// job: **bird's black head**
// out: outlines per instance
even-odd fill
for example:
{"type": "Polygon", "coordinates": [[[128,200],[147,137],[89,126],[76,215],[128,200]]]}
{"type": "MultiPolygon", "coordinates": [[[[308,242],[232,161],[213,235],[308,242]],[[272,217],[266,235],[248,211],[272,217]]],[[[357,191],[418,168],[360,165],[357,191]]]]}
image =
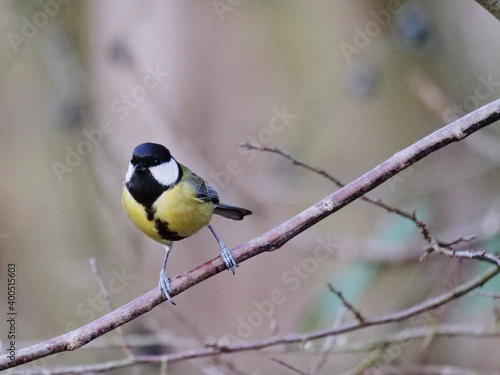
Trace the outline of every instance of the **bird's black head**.
{"type": "Polygon", "coordinates": [[[127,188],[136,201],[145,206],[147,210],[151,210],[153,204],[162,193],[172,187],[180,181],[183,175],[181,166],[175,160],[171,155],[168,149],[161,145],[153,143],[143,143],[135,148],[125,178],[125,184],[127,188]]]}
{"type": "Polygon", "coordinates": [[[170,161],[172,157],[168,149],[161,145],[153,143],[144,143],[134,148],[133,156],[131,160],[132,165],[137,169],[144,169],[162,164],[170,161]]]}

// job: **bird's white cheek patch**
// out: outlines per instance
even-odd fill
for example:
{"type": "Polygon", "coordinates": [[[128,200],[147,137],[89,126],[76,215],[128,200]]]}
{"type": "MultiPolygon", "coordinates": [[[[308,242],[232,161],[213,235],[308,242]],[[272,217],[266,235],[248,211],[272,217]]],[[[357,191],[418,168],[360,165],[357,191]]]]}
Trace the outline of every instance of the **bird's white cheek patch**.
{"type": "Polygon", "coordinates": [[[179,169],[178,165],[174,159],[171,159],[169,162],[158,165],[159,166],[150,167],[150,171],[154,178],[160,183],[166,186],[170,186],[174,184],[177,180],[179,175],[179,169]]]}
{"type": "Polygon", "coordinates": [[[125,183],[128,183],[130,180],[134,171],[134,167],[133,167],[132,163],[129,163],[127,172],[125,178],[125,183]]]}

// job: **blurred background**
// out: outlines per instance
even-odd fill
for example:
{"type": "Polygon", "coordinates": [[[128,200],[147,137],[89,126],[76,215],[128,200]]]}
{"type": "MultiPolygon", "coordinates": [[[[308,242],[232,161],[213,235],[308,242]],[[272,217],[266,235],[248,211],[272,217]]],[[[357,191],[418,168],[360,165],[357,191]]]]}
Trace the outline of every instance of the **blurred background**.
{"type": "MultiPolygon", "coordinates": [[[[209,181],[223,201],[251,209],[255,213],[240,223],[215,217],[212,226],[230,248],[256,237],[315,203],[338,188],[321,176],[297,167],[278,155],[242,149],[238,144],[249,142],[282,149],[300,160],[324,169],[346,184],[432,131],[499,97],[500,91],[500,23],[472,0],[308,2],[220,0],[208,1],[0,1],[0,172],[0,283],[5,286],[7,263],[17,264],[18,349],[79,327],[108,312],[88,260],[95,257],[115,309],[156,287],[164,253],[162,246],[147,238],[128,220],[121,206],[121,188],[134,146],[147,141],[165,144],[176,158],[209,181]]],[[[135,353],[156,354],[201,347],[207,342],[234,342],[329,328],[334,322],[342,303],[326,286],[331,283],[366,316],[375,317],[397,311],[447,291],[481,272],[487,266],[434,255],[418,263],[425,243],[413,224],[364,202],[355,202],[275,251],[242,263],[234,276],[226,271],[175,297],[176,306],[165,303],[123,327],[135,353]]],[[[470,247],[499,251],[500,209],[499,189],[500,133],[498,126],[491,126],[464,141],[433,154],[376,189],[371,195],[401,209],[415,210],[433,234],[443,241],[475,233],[479,238],[470,247]]],[[[371,368],[381,370],[389,366],[453,366],[487,373],[499,368],[498,340],[461,337],[417,340],[381,353],[371,368]]],[[[306,372],[314,366],[323,341],[169,364],[169,374],[288,374],[294,372],[274,361],[274,357],[306,372]]],[[[499,302],[473,292],[460,300],[411,321],[364,330],[337,338],[338,346],[411,328],[444,323],[493,327],[499,302]]],[[[171,277],[218,256],[218,246],[207,229],[175,245],[167,268],[171,277]]],[[[24,366],[56,366],[97,363],[125,357],[114,331],[85,348],[24,366]]],[[[357,366],[372,353],[368,351],[344,353],[340,349],[330,355],[321,373],[343,373],[357,366]]],[[[111,371],[115,374],[158,374],[158,365],[111,371]]],[[[499,291],[499,278],[487,284],[484,290],[499,291]]],[[[6,323],[0,324],[0,339],[6,341],[6,323]]],[[[7,299],[2,286],[2,307],[7,299]]]]}

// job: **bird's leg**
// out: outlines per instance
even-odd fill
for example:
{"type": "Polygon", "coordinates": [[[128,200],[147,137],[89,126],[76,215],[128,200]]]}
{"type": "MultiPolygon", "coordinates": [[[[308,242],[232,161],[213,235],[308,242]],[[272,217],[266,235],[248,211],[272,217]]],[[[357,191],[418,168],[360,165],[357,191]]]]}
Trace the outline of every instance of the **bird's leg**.
{"type": "Polygon", "coordinates": [[[212,227],[211,224],[208,224],[208,228],[210,229],[217,241],[219,245],[221,256],[227,268],[231,270],[234,275],[235,272],[235,267],[238,267],[238,265],[234,259],[226,246],[221,241],[212,227]]]}
{"type": "Polygon", "coordinates": [[[164,245],[166,252],[162,268],[160,273],[159,280],[159,288],[160,296],[163,292],[164,293],[166,297],[171,303],[175,305],[170,296],[170,293],[172,293],[169,277],[166,272],[166,266],[169,253],[170,252],[172,248],[172,244],[164,245]]]}

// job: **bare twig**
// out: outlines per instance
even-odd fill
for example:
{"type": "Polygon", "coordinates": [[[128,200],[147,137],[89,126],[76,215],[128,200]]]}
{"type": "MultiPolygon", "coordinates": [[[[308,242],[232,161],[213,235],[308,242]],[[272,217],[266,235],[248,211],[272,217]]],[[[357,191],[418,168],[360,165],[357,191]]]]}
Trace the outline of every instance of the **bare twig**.
{"type": "Polygon", "coordinates": [[[271,360],[295,372],[296,373],[303,375],[309,375],[309,374],[297,368],[278,358],[274,357],[270,359],[271,360]]]}
{"type": "Polygon", "coordinates": [[[331,283],[329,283],[328,286],[329,290],[337,296],[345,307],[354,314],[359,323],[363,323],[365,319],[364,318],[360,312],[351,304],[347,301],[339,290],[335,289],[331,283]]]}
{"type": "Polygon", "coordinates": [[[464,259],[472,259],[484,261],[488,262],[500,267],[500,257],[496,255],[490,254],[485,251],[475,251],[467,250],[461,251],[449,250],[444,248],[440,248],[438,252],[447,256],[452,257],[464,259]]]}
{"type": "Polygon", "coordinates": [[[485,9],[496,18],[500,21],[500,1],[498,0],[474,0],[485,9]]]}
{"type": "MultiPolygon", "coordinates": [[[[387,212],[396,214],[404,218],[411,220],[417,227],[426,241],[430,245],[425,248],[425,251],[419,259],[421,261],[434,251],[441,253],[450,254],[447,250],[449,250],[456,245],[463,242],[470,242],[476,239],[476,235],[461,236],[453,240],[446,242],[439,241],[428,231],[426,223],[418,219],[415,211],[408,212],[395,207],[393,207],[383,202],[379,199],[376,200],[367,196],[362,196],[360,199],[370,203],[386,210],[387,212]]],[[[297,159],[276,147],[272,148],[246,142],[246,143],[239,145],[244,148],[274,153],[283,156],[292,162],[292,164],[297,165],[321,175],[333,182],[340,187],[346,186],[338,179],[327,172],[324,169],[313,167],[297,159]]],[[[339,298],[343,299],[340,295],[339,298]]]]}
{"type": "MultiPolygon", "coordinates": [[[[426,337],[433,333],[436,336],[481,338],[500,337],[500,329],[486,328],[487,327],[459,324],[444,324],[440,325],[426,326],[404,330],[371,340],[367,339],[359,339],[350,343],[335,347],[331,352],[338,353],[347,353],[372,350],[377,347],[385,343],[392,343],[426,337]]],[[[177,337],[171,338],[167,340],[156,334],[146,334],[144,335],[127,335],[128,339],[132,347],[141,348],[156,346],[164,346],[173,344],[175,339],[177,344],[182,339],[177,337]]],[[[120,337],[109,337],[105,336],[98,340],[94,341],[83,347],[82,350],[100,350],[103,348],[118,348],[122,346],[120,337]]],[[[181,350],[186,350],[194,346],[195,340],[184,340],[185,342],[175,347],[181,350]]],[[[336,323],[347,310],[342,305],[336,318],[336,323]]],[[[216,347],[214,343],[204,343],[205,346],[216,347]]]]}
{"type": "MultiPolygon", "coordinates": [[[[330,352],[338,354],[372,351],[382,347],[402,342],[406,342],[410,340],[426,338],[430,335],[448,337],[491,338],[500,338],[500,330],[490,329],[478,326],[465,326],[456,324],[454,325],[444,325],[419,327],[406,330],[393,334],[388,335],[381,339],[373,340],[361,340],[335,348],[330,352]]],[[[86,373],[91,370],[98,371],[104,371],[116,368],[128,367],[142,363],[159,363],[166,367],[167,362],[167,358],[160,356],[155,361],[150,357],[148,362],[140,362],[144,359],[140,356],[136,358],[136,362],[131,362],[128,360],[111,362],[93,365],[93,367],[85,366],[62,367],[50,370],[46,369],[40,370],[33,369],[27,370],[18,370],[10,373],[13,375],[58,375],[81,374],[86,373]]],[[[218,355],[223,354],[220,352],[215,352],[207,355],[218,355]]]]}
{"type": "MultiPolygon", "coordinates": [[[[311,369],[309,375],[318,375],[322,367],[327,363],[328,357],[334,346],[338,336],[332,335],[326,338],[322,348],[318,357],[311,369]]],[[[340,327],[344,322],[346,314],[348,310],[346,306],[341,306],[338,311],[336,318],[332,326],[332,329],[336,329],[340,327]]]]}
{"type": "MultiPolygon", "coordinates": [[[[235,260],[239,263],[267,251],[274,251],[302,232],[364,195],[396,174],[432,153],[451,143],[460,141],[477,131],[500,119],[500,100],[497,100],[438,130],[396,154],[370,171],[284,223],[254,239],[233,249],[232,254],[235,260]]],[[[142,315],[164,301],[165,297],[155,288],[137,299],[86,325],[68,333],[18,351],[14,360],[9,359],[6,355],[0,357],[0,370],[9,368],[57,353],[77,349],[98,337],[142,315]]],[[[174,296],[203,281],[227,269],[222,258],[218,257],[172,279],[171,283],[174,296]]],[[[499,271],[495,268],[494,273],[490,273],[484,282],[499,271]]],[[[441,304],[447,302],[432,300],[428,302],[441,304]]],[[[367,321],[363,324],[372,325],[371,321],[367,321]]],[[[464,295],[460,291],[457,295],[464,295]]],[[[388,315],[389,320],[393,317],[388,315]]]]}
{"type": "MultiPolygon", "coordinates": [[[[102,295],[105,301],[110,312],[112,312],[113,308],[109,292],[99,272],[99,268],[98,267],[96,258],[92,257],[90,261],[91,268],[96,277],[100,287],[102,295]]],[[[122,341],[122,347],[125,353],[129,357],[133,357],[134,355],[123,331],[122,327],[117,327],[116,331],[122,341]]]]}
{"type": "Polygon", "coordinates": [[[160,372],[161,375],[167,375],[168,362],[164,361],[161,361],[160,372]]]}
{"type": "MultiPolygon", "coordinates": [[[[413,222],[419,230],[428,244],[434,249],[438,249],[440,246],[440,242],[435,239],[430,233],[425,223],[417,218],[415,211],[410,212],[402,210],[396,207],[391,206],[385,203],[381,200],[372,198],[365,195],[359,198],[362,200],[384,209],[388,212],[396,214],[413,222]]],[[[240,144],[240,147],[256,150],[263,152],[268,152],[280,155],[291,161],[295,165],[299,166],[325,177],[336,185],[341,188],[347,186],[337,178],[332,175],[321,168],[312,166],[304,162],[299,160],[280,149],[275,147],[269,147],[247,142],[240,144]]]]}
{"type": "MultiPolygon", "coordinates": [[[[254,351],[286,344],[298,344],[312,340],[322,339],[329,336],[347,333],[368,327],[403,321],[412,317],[437,308],[457,299],[484,284],[500,272],[500,267],[492,267],[483,274],[439,296],[404,310],[376,318],[366,318],[363,323],[358,322],[345,325],[341,327],[300,334],[292,334],[285,336],[278,336],[256,341],[239,343],[230,345],[205,347],[200,349],[189,349],[175,353],[163,355],[142,356],[104,363],[55,369],[49,372],[46,369],[15,372],[19,375],[61,375],[91,372],[98,372],[118,368],[122,368],[140,364],[146,364],[166,362],[170,363],[236,352],[254,351]]],[[[498,332],[474,332],[456,332],[449,330],[448,335],[482,335],[494,337],[498,332]]],[[[429,331],[413,332],[415,337],[425,337],[424,333],[428,335],[429,331]]],[[[405,340],[409,338],[400,336],[388,340],[405,340]]],[[[432,334],[436,333],[436,328],[432,327],[432,334]]]]}
{"type": "Polygon", "coordinates": [[[386,343],[376,348],[360,363],[350,370],[344,373],[343,375],[355,375],[362,374],[366,370],[376,363],[384,354],[387,350],[389,346],[386,343]]]}
{"type": "Polygon", "coordinates": [[[397,333],[389,334],[384,337],[371,340],[360,340],[347,344],[340,348],[336,348],[335,353],[350,353],[362,351],[370,351],[375,349],[384,345],[390,345],[417,339],[425,339],[431,335],[435,337],[451,337],[488,338],[496,338],[500,337],[500,329],[496,328],[487,328],[480,326],[453,324],[443,324],[441,325],[422,326],[399,331],[397,333]]]}
{"type": "Polygon", "coordinates": [[[483,291],[477,291],[476,294],[482,296],[491,298],[496,299],[500,299],[500,293],[496,293],[483,291]]]}
{"type": "Polygon", "coordinates": [[[433,365],[417,365],[413,366],[409,366],[387,367],[379,369],[370,369],[370,375],[399,375],[403,374],[412,375],[441,375],[445,374],[462,375],[498,375],[498,372],[493,372],[489,373],[472,370],[465,368],[453,366],[433,365]]]}

